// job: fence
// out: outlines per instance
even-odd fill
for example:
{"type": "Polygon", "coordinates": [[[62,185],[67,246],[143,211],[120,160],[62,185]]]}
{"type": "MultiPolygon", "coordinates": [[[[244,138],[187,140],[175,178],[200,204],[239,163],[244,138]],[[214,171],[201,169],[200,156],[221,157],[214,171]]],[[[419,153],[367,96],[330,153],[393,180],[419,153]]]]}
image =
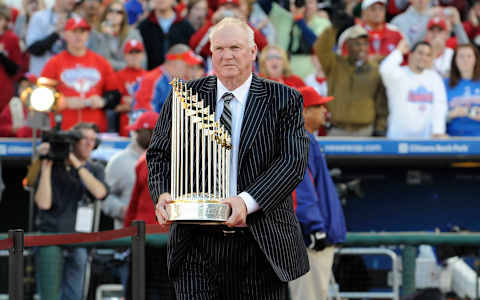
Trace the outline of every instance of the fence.
{"type": "MultiPolygon", "coordinates": [[[[77,247],[104,247],[111,248],[125,246],[132,246],[132,290],[135,294],[133,295],[135,300],[145,300],[145,260],[144,251],[145,243],[155,246],[165,246],[167,242],[167,234],[157,234],[163,230],[157,225],[145,225],[143,221],[135,221],[131,228],[91,233],[87,233],[44,235],[24,235],[22,230],[9,230],[8,237],[0,234],[0,250],[9,249],[9,300],[23,300],[23,252],[25,247],[64,245],[72,244],[77,247]],[[132,237],[130,241],[127,237],[132,237]]],[[[420,232],[408,232],[404,233],[348,233],[344,245],[349,247],[389,245],[403,245],[402,258],[402,295],[409,295],[415,291],[416,246],[423,244],[438,245],[459,245],[480,246],[480,233],[442,233],[420,232]]]]}

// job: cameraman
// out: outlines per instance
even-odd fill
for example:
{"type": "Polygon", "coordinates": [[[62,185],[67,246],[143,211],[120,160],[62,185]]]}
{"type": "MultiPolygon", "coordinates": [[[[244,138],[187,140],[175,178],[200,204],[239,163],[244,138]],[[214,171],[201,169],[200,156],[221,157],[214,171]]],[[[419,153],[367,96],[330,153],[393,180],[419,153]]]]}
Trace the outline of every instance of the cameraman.
{"type": "MultiPolygon", "coordinates": [[[[89,160],[92,151],[96,145],[98,128],[94,123],[78,123],[71,130],[78,132],[79,139],[74,142],[72,152],[68,154],[68,158],[64,161],[53,161],[44,157],[41,163],[41,171],[35,192],[35,202],[39,208],[36,225],[38,231],[50,233],[65,233],[79,231],[90,231],[86,227],[92,228],[93,222],[93,209],[91,201],[104,199],[108,193],[107,186],[104,182],[104,171],[102,166],[89,160]]],[[[63,249],[63,262],[59,264],[64,267],[61,271],[60,299],[82,300],[85,272],[87,261],[87,252],[85,248],[72,247],[63,249]]],[[[45,252],[49,248],[39,248],[35,251],[37,275],[42,275],[38,271],[46,268],[47,256],[45,252]]],[[[49,289],[46,284],[52,284],[51,279],[44,276],[37,276],[40,298],[44,300],[47,298],[42,293],[49,289]]],[[[52,157],[48,154],[50,147],[49,143],[44,143],[38,147],[40,156],[52,157]]]]}

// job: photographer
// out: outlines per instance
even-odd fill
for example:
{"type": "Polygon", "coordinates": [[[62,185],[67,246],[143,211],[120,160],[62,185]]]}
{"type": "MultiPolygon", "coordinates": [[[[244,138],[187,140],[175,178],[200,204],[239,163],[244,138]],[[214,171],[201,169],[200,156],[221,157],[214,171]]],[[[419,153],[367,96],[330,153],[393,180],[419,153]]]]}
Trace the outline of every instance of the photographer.
{"type": "MultiPolygon", "coordinates": [[[[70,132],[72,136],[77,135],[78,139],[71,143],[72,150],[63,161],[58,158],[63,155],[50,150],[56,149],[54,143],[44,143],[39,146],[39,152],[42,158],[41,171],[36,188],[34,198],[39,210],[37,216],[36,224],[38,232],[63,233],[81,231],[91,231],[93,226],[93,209],[92,202],[97,199],[104,199],[108,193],[107,186],[104,182],[104,172],[103,167],[89,160],[92,151],[96,145],[98,128],[93,123],[78,123],[70,132]]],[[[85,271],[87,260],[87,252],[85,248],[63,248],[63,262],[59,265],[63,266],[60,288],[61,299],[82,299],[85,271]]],[[[38,248],[35,252],[36,266],[41,298],[45,300],[44,291],[51,289],[45,285],[52,284],[51,279],[41,275],[38,271],[46,268],[48,248],[38,248]]]]}

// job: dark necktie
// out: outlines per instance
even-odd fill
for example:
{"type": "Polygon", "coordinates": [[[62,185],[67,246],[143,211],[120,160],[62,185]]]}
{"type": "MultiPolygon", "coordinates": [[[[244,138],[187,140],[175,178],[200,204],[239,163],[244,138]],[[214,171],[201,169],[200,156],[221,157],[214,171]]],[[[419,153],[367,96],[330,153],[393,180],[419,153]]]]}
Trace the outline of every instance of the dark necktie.
{"type": "Polygon", "coordinates": [[[224,103],[223,109],[222,113],[220,117],[220,124],[223,125],[231,137],[232,125],[232,108],[230,103],[234,96],[232,93],[226,92],[228,93],[224,93],[221,99],[223,99],[224,103]]]}

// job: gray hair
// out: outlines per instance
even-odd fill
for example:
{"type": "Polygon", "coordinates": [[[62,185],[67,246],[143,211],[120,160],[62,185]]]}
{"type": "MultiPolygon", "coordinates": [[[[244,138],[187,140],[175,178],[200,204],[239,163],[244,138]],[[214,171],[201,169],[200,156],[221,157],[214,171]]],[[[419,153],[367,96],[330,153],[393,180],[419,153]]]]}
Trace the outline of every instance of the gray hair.
{"type": "Polygon", "coordinates": [[[235,25],[241,27],[247,34],[248,43],[250,47],[254,47],[256,45],[254,39],[254,32],[247,23],[237,18],[229,17],[225,17],[218,23],[213,26],[210,31],[209,35],[210,47],[212,51],[212,39],[214,34],[221,29],[227,26],[231,25],[235,25]]]}

